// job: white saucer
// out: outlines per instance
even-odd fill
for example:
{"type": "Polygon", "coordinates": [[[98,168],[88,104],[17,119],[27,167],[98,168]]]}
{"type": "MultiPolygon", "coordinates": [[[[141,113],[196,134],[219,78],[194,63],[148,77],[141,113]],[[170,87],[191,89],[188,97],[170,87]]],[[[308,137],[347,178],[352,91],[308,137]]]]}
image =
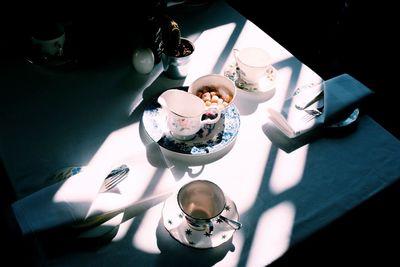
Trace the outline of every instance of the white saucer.
{"type": "Polygon", "coordinates": [[[224,71],[224,75],[233,81],[234,81],[237,88],[243,90],[241,91],[249,92],[253,94],[264,94],[271,91],[275,89],[276,85],[276,81],[277,71],[274,67],[268,69],[264,77],[260,80],[258,84],[250,84],[240,79],[238,72],[239,68],[235,62],[228,64],[224,71]]]}
{"type": "MultiPolygon", "coordinates": [[[[162,214],[164,226],[171,236],[179,242],[185,245],[196,248],[211,248],[216,247],[228,241],[233,235],[235,231],[232,227],[217,217],[213,221],[214,229],[211,235],[204,230],[201,231],[190,228],[184,216],[177,203],[177,195],[174,194],[168,198],[164,204],[162,214]]],[[[239,220],[239,215],[235,203],[230,198],[226,196],[226,205],[224,210],[221,215],[233,220],[239,220]]]]}
{"type": "Polygon", "coordinates": [[[142,119],[144,127],[146,131],[154,142],[169,151],[173,151],[182,155],[196,156],[209,155],[220,151],[225,148],[230,146],[236,138],[240,127],[240,116],[238,110],[234,104],[230,105],[221,115],[220,121],[212,125],[205,125],[196,135],[192,140],[181,141],[174,138],[169,131],[167,127],[166,116],[155,99],[144,111],[142,119]]]}

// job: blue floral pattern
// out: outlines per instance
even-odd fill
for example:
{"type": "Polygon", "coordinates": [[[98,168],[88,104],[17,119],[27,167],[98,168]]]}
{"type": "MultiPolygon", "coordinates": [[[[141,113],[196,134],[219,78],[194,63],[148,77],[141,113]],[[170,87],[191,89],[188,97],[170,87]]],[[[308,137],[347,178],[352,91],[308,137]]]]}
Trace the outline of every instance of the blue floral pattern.
{"type": "Polygon", "coordinates": [[[155,101],[146,108],[143,115],[143,120],[144,128],[152,139],[165,149],[179,153],[190,155],[204,155],[216,152],[227,146],[234,141],[238,133],[240,126],[240,116],[238,110],[234,104],[230,105],[226,110],[222,112],[220,120],[214,124],[206,125],[201,129],[199,131],[193,139],[185,141],[178,140],[173,137],[167,128],[166,116],[159,104],[155,101]]]}

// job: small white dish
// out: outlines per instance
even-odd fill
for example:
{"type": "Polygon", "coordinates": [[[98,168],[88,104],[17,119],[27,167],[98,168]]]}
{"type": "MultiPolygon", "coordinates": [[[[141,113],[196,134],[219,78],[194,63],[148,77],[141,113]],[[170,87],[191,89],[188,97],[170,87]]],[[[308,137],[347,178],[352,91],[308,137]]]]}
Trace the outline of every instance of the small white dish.
{"type": "MultiPolygon", "coordinates": [[[[185,245],[196,248],[211,248],[216,247],[228,241],[234,234],[235,230],[221,219],[217,218],[213,219],[214,229],[211,235],[206,232],[206,230],[195,230],[190,227],[189,226],[181,210],[178,205],[177,198],[177,194],[174,194],[165,201],[162,212],[162,217],[164,226],[171,236],[179,242],[185,245]]],[[[239,219],[239,215],[235,204],[229,197],[225,196],[226,200],[225,208],[221,215],[225,216],[226,218],[238,221],[239,219]]]]}
{"type": "Polygon", "coordinates": [[[269,92],[275,89],[276,85],[277,70],[273,67],[269,68],[262,79],[256,84],[249,84],[239,78],[239,68],[235,62],[232,63],[227,65],[224,71],[224,75],[233,81],[238,89],[247,92],[254,94],[264,94],[269,92]]]}
{"type": "Polygon", "coordinates": [[[222,113],[220,118],[216,124],[206,125],[190,140],[179,140],[174,138],[168,129],[167,125],[166,116],[158,102],[155,99],[150,105],[145,108],[142,119],[144,128],[152,140],[165,149],[186,156],[200,156],[214,154],[230,146],[236,139],[240,126],[240,116],[238,110],[234,104],[231,105],[222,113]]]}

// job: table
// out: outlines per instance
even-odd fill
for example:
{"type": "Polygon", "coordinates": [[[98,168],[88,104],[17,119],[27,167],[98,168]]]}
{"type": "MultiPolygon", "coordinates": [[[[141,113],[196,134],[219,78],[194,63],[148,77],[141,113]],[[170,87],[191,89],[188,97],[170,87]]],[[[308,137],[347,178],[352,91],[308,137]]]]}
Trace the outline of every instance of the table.
{"type": "Polygon", "coordinates": [[[188,10],[176,13],[176,19],[182,27],[183,35],[194,41],[196,49],[188,76],[183,80],[171,80],[162,75],[162,67],[159,63],[148,76],[135,73],[131,65],[131,54],[127,53],[124,58],[108,64],[67,71],[57,71],[27,64],[23,60],[8,63],[7,68],[2,68],[1,85],[2,130],[0,142],[1,156],[16,195],[20,199],[44,187],[49,176],[67,166],[99,165],[103,167],[123,162],[132,164],[135,177],[144,183],[128,180],[121,183],[119,189],[134,201],[144,196],[176,187],[192,179],[209,179],[217,183],[236,204],[244,228],[235,232],[232,240],[213,250],[196,250],[182,246],[169,236],[160,219],[163,202],[153,203],[152,207],[125,220],[118,228],[111,242],[97,246],[91,245],[47,252],[50,246],[42,240],[37,241],[38,261],[51,266],[121,265],[170,266],[190,264],[194,266],[264,266],[278,258],[289,248],[400,178],[400,142],[367,115],[360,116],[356,131],[343,136],[324,136],[290,153],[280,150],[267,138],[262,128],[267,119],[267,107],[280,109],[284,101],[298,85],[323,80],[318,75],[260,29],[222,1],[217,1],[200,12],[188,10]],[[278,71],[275,94],[268,99],[260,99],[240,91],[235,103],[241,115],[240,128],[236,141],[228,151],[212,158],[182,159],[167,156],[145,136],[141,119],[144,108],[154,97],[167,88],[188,85],[199,76],[210,73],[222,73],[233,60],[232,49],[254,45],[265,48],[273,56],[273,65],[278,71]]]}

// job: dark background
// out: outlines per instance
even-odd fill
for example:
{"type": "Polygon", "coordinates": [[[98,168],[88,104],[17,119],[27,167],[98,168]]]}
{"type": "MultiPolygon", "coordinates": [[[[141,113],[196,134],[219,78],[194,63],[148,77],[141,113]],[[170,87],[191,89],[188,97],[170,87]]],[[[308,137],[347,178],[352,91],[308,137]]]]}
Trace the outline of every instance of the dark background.
{"type": "Polygon", "coordinates": [[[374,91],[375,95],[369,104],[366,111],[383,126],[399,139],[400,133],[398,114],[398,93],[399,89],[397,60],[399,51],[398,33],[399,33],[397,8],[393,2],[388,0],[376,1],[348,0],[325,0],[317,1],[313,0],[291,1],[286,0],[274,1],[240,0],[227,0],[233,7],[253,22],[286,48],[295,56],[319,74],[326,80],[343,73],[348,73],[374,91]]]}

